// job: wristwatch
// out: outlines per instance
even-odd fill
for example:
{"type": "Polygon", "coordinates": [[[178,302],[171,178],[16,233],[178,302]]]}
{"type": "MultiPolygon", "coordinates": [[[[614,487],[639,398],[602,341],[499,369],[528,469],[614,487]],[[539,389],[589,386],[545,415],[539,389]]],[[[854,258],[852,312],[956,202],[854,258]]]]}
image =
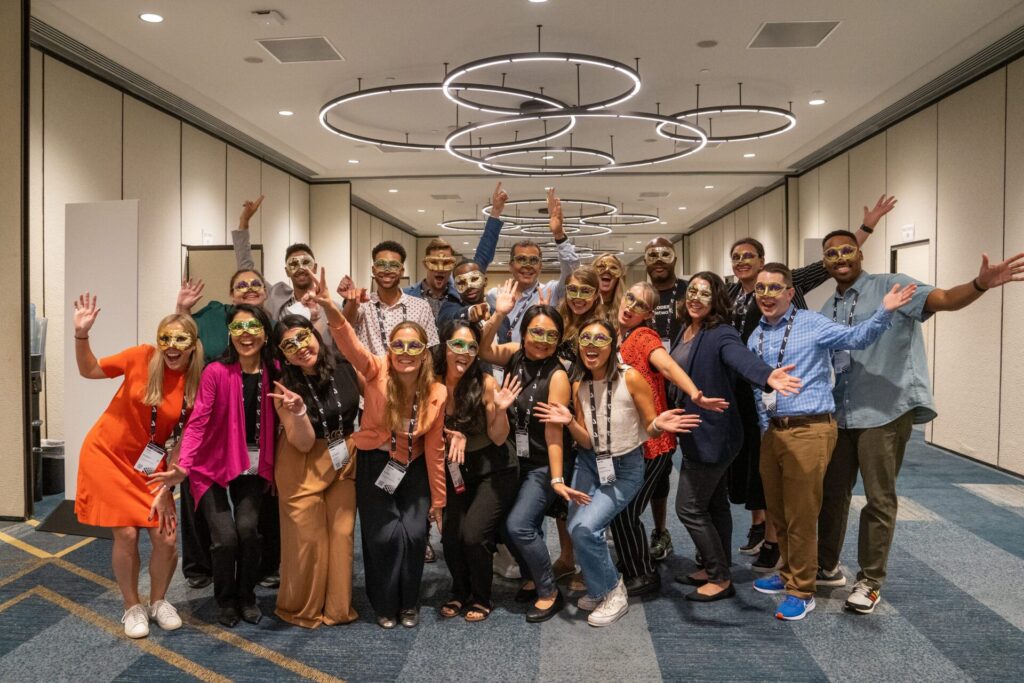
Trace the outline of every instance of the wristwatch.
{"type": "Polygon", "coordinates": [[[560,483],[564,485],[565,481],[563,477],[555,477],[550,480],[550,484],[552,487],[555,485],[560,483]]]}

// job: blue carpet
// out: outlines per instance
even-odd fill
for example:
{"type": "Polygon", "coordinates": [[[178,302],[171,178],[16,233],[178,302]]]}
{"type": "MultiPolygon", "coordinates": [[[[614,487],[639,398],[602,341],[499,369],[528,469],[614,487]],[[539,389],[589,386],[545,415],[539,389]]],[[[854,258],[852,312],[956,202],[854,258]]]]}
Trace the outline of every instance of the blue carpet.
{"type": "MultiPolygon", "coordinates": [[[[169,594],[187,622],[183,629],[166,634],[155,627],[146,641],[130,641],[120,634],[121,600],[111,580],[109,541],[95,540],[74,548],[83,538],[42,533],[29,524],[0,526],[0,677],[2,681],[72,680],[137,681],[225,680],[486,681],[561,680],[814,681],[1023,680],[1024,667],[1024,486],[1020,480],[929,446],[915,432],[900,479],[901,513],[882,601],[872,616],[855,616],[841,610],[847,589],[820,590],[816,610],[803,622],[783,623],[770,617],[777,598],[752,592],[747,556],[734,555],[738,598],[702,606],[681,599],[691,588],[672,583],[673,575],[693,570],[693,546],[677,519],[668,520],[676,551],[659,567],[664,585],[659,595],[632,600],[630,614],[609,629],[591,629],[574,606],[541,626],[523,622],[525,607],[512,601],[517,584],[496,578],[496,611],[482,625],[442,620],[435,610],[445,599],[449,581],[443,560],[425,569],[422,622],[418,629],[379,630],[364,593],[358,551],[355,596],[361,619],[352,625],[304,631],[267,616],[259,626],[218,627],[211,589],[190,590],[178,575],[169,594]]],[[[857,510],[851,515],[843,561],[848,578],[855,573],[857,510]]],[[[750,516],[735,507],[735,546],[743,540],[750,516]]],[[[260,588],[258,597],[265,614],[272,616],[275,592],[260,588]]],[[[37,518],[44,517],[57,501],[50,498],[37,506],[37,518]]],[[[144,592],[149,584],[144,572],[140,580],[144,592]]]]}

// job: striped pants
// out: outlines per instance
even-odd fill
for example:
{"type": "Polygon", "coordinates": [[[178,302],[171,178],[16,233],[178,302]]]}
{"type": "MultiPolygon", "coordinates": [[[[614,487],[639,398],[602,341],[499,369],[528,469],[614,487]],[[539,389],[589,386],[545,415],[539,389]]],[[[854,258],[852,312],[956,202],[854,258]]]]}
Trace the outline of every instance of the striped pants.
{"type": "Polygon", "coordinates": [[[611,524],[611,531],[625,579],[655,573],[655,567],[650,554],[649,543],[641,517],[647,508],[662,477],[666,478],[670,475],[672,466],[672,452],[645,461],[644,477],[640,488],[631,502],[614,519],[611,524]]]}

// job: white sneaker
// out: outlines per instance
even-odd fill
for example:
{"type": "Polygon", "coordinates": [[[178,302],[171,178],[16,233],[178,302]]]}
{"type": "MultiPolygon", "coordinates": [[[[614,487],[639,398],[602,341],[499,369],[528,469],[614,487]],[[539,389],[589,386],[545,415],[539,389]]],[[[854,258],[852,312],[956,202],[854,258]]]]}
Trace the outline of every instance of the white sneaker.
{"type": "Polygon", "coordinates": [[[581,610],[591,612],[597,608],[601,601],[598,599],[585,594],[577,600],[577,607],[581,610]]]}
{"type": "Polygon", "coordinates": [[[502,544],[498,544],[496,552],[494,556],[493,569],[493,573],[504,578],[515,580],[521,578],[521,573],[518,565],[508,549],[502,544]]]}
{"type": "Polygon", "coordinates": [[[121,621],[124,625],[124,630],[127,637],[135,639],[147,637],[149,634],[149,619],[144,608],[141,604],[136,604],[125,611],[121,621]]]}
{"type": "Polygon", "coordinates": [[[160,628],[167,631],[179,629],[182,625],[182,621],[175,607],[165,600],[159,600],[150,606],[149,613],[150,618],[156,621],[160,628]]]}
{"type": "Polygon", "coordinates": [[[588,617],[588,622],[591,626],[598,627],[610,625],[625,615],[629,610],[628,596],[621,577],[614,590],[609,592],[588,617]]]}
{"type": "Polygon", "coordinates": [[[865,581],[858,581],[854,586],[849,597],[845,603],[845,608],[859,614],[871,614],[880,600],[880,590],[874,589],[865,581]]]}

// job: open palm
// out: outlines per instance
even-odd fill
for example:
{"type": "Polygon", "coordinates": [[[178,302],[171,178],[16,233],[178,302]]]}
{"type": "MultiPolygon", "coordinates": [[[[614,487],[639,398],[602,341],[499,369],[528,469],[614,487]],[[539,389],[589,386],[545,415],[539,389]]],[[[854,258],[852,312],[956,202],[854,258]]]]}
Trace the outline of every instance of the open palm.
{"type": "Polygon", "coordinates": [[[78,297],[73,303],[74,309],[73,323],[74,325],[75,335],[81,337],[86,336],[93,325],[101,309],[97,305],[97,298],[94,294],[91,298],[89,293],[85,292],[78,297]]]}

